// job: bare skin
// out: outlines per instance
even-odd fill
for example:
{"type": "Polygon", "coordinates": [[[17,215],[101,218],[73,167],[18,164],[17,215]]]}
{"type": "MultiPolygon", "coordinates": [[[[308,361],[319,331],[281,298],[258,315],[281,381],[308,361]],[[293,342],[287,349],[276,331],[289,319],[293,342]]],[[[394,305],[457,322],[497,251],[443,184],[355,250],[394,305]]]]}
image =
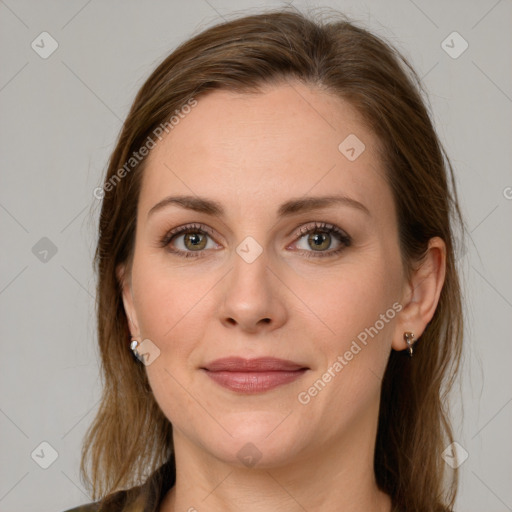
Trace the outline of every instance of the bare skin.
{"type": "Polygon", "coordinates": [[[140,193],[133,267],[117,269],[123,284],[123,299],[132,334],[140,340],[149,339],[161,353],[146,369],[155,398],[173,427],[178,481],[165,497],[160,511],[301,511],[390,512],[391,498],[376,487],[373,465],[381,382],[391,350],[406,350],[403,331],[412,331],[418,339],[435,312],[445,275],[445,244],[438,238],[432,239],[425,262],[408,279],[401,264],[396,213],[392,194],[376,151],[377,140],[349,104],[318,89],[295,83],[281,84],[250,95],[218,90],[198,98],[198,105],[150,152],[140,193]],[[229,390],[212,381],[201,368],[213,360],[229,356],[252,358],[268,356],[291,360],[308,368],[297,380],[253,395],[229,390]],[[183,195],[214,200],[225,210],[223,216],[191,210],[175,203],[148,212],[166,197],[183,195]],[[309,208],[278,216],[279,207],[290,200],[342,195],[360,203],[338,202],[316,209],[309,208]],[[352,162],[337,147],[351,133],[365,144],[365,150],[352,162]],[[359,335],[372,326],[379,331],[352,357],[345,355],[359,335]],[[171,229],[194,223],[189,234],[177,234],[165,247],[160,242],[171,229]],[[240,454],[251,450],[258,463],[250,467],[240,454]],[[254,254],[259,245],[262,253],[250,263],[240,254],[254,254]],[[339,371],[332,370],[340,355],[347,364],[339,371]],[[325,385],[315,392],[307,392],[321,378],[325,385]],[[335,225],[350,241],[327,229],[335,225]]]}

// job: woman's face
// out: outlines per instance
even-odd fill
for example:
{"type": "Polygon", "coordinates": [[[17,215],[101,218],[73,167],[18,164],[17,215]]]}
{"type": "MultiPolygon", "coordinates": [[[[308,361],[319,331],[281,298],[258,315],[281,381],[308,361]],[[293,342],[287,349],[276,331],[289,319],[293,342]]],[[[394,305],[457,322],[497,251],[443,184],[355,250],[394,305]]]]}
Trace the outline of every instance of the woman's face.
{"type": "Polygon", "coordinates": [[[376,139],[349,104],[322,91],[295,83],[268,87],[259,95],[217,91],[198,97],[197,104],[149,154],[140,193],[133,267],[125,283],[123,297],[133,335],[142,340],[152,356],[146,370],[156,400],[174,428],[175,440],[228,463],[270,467],[298,461],[322,450],[360,449],[361,440],[375,438],[381,381],[393,342],[399,345],[403,331],[398,321],[405,284],[398,243],[397,221],[392,194],[377,154],[376,139]],[[242,358],[214,365],[214,361],[227,358],[242,358]],[[288,365],[268,359],[287,360],[288,365]]]}

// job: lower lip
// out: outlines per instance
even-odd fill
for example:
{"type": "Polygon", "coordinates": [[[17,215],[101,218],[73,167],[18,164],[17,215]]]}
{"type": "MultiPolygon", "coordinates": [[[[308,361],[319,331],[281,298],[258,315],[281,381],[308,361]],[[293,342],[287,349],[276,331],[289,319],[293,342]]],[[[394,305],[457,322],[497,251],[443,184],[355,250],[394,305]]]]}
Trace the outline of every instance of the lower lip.
{"type": "Polygon", "coordinates": [[[257,393],[267,391],[292,382],[301,377],[307,370],[303,369],[294,371],[274,371],[252,372],[214,371],[204,370],[207,375],[218,384],[230,390],[242,393],[257,393]]]}

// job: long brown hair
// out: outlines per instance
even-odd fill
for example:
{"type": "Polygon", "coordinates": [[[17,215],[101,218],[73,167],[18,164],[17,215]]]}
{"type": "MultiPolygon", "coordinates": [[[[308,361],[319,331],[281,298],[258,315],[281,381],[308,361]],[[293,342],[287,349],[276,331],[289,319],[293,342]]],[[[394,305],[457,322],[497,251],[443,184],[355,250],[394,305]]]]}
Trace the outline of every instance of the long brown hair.
{"type": "Polygon", "coordinates": [[[378,138],[389,184],[393,192],[398,217],[402,262],[409,273],[426,252],[429,239],[438,236],[446,243],[446,277],[436,312],[417,345],[413,361],[404,357],[404,353],[392,351],[383,381],[374,463],[377,485],[391,496],[395,508],[411,511],[443,511],[453,507],[457,488],[457,470],[447,472],[441,453],[453,439],[445,400],[460,363],[463,326],[459,280],[456,267],[454,226],[464,227],[457,200],[452,167],[434,129],[422,96],[423,90],[419,78],[403,56],[382,39],[355,25],[338,12],[326,22],[288,8],[238,18],[209,28],[182,44],[157,67],[137,94],[110,159],[104,183],[96,253],[98,338],[102,365],[103,394],[97,415],[86,434],[82,452],[81,474],[94,499],[102,498],[115,491],[138,484],[173,454],[172,426],[160,409],[150,389],[144,366],[135,364],[128,346],[130,334],[121,298],[121,290],[116,268],[122,263],[130,264],[133,253],[138,196],[145,159],[131,160],[150,139],[155,140],[160,126],[170,128],[169,119],[192,100],[200,100],[200,95],[215,88],[254,93],[261,85],[294,79],[336,95],[352,104],[378,138]]]}

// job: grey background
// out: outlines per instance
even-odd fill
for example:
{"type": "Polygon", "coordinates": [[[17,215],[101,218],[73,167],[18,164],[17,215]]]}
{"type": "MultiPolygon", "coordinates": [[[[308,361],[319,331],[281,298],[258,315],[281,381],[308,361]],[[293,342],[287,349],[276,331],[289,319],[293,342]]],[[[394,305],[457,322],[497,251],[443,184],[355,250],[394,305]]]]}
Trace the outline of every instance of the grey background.
{"type": "MultiPolygon", "coordinates": [[[[93,196],[122,123],[135,94],[154,66],[182,40],[225,17],[281,5],[277,2],[207,0],[171,1],[0,1],[0,132],[1,186],[0,191],[1,259],[0,294],[1,321],[0,393],[0,511],[57,512],[90,500],[79,481],[78,468],[82,437],[97,408],[100,392],[94,316],[94,280],[92,260],[99,203],[93,196]],[[58,42],[58,49],[45,60],[30,45],[45,30],[58,42]],[[59,455],[48,469],[42,469],[31,455],[46,440],[59,455]]],[[[460,260],[466,298],[466,342],[463,373],[453,415],[458,440],[470,456],[461,466],[462,483],[456,511],[512,511],[512,427],[512,391],[510,323],[512,308],[512,238],[510,234],[512,203],[512,126],[511,31],[512,9],[511,0],[451,1],[341,1],[293,2],[298,8],[328,6],[339,9],[397,45],[412,62],[428,89],[438,131],[455,167],[461,201],[472,239],[460,260]],[[470,44],[467,50],[455,60],[440,45],[455,30],[470,44]]],[[[47,462],[52,451],[42,446],[47,462]]]]}

